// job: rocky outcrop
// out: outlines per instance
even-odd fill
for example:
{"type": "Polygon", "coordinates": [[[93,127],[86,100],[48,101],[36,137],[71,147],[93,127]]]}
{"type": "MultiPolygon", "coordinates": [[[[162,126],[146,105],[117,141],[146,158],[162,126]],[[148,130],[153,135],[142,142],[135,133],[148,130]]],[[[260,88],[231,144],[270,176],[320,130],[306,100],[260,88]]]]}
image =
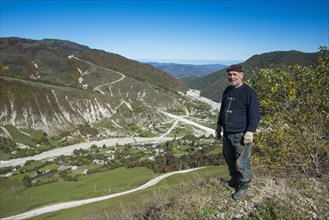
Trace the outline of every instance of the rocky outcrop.
{"type": "Polygon", "coordinates": [[[26,129],[41,130],[49,134],[54,134],[64,130],[71,130],[79,124],[87,123],[92,125],[106,119],[113,125],[109,126],[116,131],[118,130],[118,124],[123,127],[127,124],[134,123],[141,126],[157,122],[161,122],[165,119],[158,113],[154,109],[160,110],[175,109],[183,108],[179,100],[178,96],[172,96],[169,94],[156,91],[152,86],[145,86],[141,88],[137,85],[132,86],[120,86],[120,91],[114,91],[115,95],[111,96],[106,88],[102,88],[103,93],[88,91],[81,89],[67,87],[63,87],[40,83],[32,83],[28,81],[5,78],[0,78],[1,91],[0,96],[1,100],[0,105],[0,121],[2,126],[11,125],[19,129],[26,129]]]}

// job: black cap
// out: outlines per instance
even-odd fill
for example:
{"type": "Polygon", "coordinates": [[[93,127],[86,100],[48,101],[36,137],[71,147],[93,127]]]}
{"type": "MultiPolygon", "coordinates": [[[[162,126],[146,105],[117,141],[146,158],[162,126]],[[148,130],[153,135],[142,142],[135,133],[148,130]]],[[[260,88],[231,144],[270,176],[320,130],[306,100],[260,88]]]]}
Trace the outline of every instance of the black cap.
{"type": "Polygon", "coordinates": [[[234,71],[240,72],[244,72],[242,66],[239,64],[234,64],[230,66],[226,69],[227,72],[234,71]]]}

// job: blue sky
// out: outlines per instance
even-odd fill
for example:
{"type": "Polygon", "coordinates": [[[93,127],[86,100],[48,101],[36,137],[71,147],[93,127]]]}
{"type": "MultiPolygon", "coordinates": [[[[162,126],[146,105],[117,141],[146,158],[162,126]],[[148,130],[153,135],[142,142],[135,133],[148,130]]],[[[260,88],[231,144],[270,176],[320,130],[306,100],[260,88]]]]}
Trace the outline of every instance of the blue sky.
{"type": "Polygon", "coordinates": [[[114,1],[104,0],[87,1],[41,0],[31,1],[1,0],[0,37],[7,37],[13,36],[38,40],[46,38],[68,40],[94,48],[116,53],[131,59],[143,61],[175,62],[182,63],[216,63],[229,64],[239,61],[244,61],[254,55],[274,51],[298,50],[304,52],[317,52],[320,46],[328,46],[329,33],[329,0],[320,0],[252,1],[215,1],[186,1],[114,1]]]}

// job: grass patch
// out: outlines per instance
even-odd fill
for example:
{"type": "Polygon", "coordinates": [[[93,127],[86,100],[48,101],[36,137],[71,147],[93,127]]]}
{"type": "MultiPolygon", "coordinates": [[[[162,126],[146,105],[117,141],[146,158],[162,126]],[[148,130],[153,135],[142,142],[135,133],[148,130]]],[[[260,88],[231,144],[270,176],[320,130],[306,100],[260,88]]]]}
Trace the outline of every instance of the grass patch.
{"type": "Polygon", "coordinates": [[[28,171],[32,171],[36,169],[37,167],[41,167],[43,166],[45,162],[39,161],[35,161],[31,162],[25,166],[23,167],[28,171]]]}
{"type": "Polygon", "coordinates": [[[138,208],[144,208],[140,204],[145,201],[157,195],[168,194],[172,193],[175,189],[177,185],[186,182],[193,181],[202,177],[207,176],[211,176],[218,177],[222,175],[227,175],[227,168],[224,166],[216,166],[212,167],[208,167],[192,172],[184,174],[177,174],[169,177],[163,180],[158,184],[149,188],[139,191],[118,197],[98,202],[93,203],[78,207],[42,215],[30,219],[45,219],[49,220],[68,219],[110,219],[111,216],[113,220],[113,215],[110,214],[119,211],[124,212],[129,212],[138,208]],[[108,218],[105,216],[109,214],[108,218]]]}
{"type": "Polygon", "coordinates": [[[207,153],[207,155],[212,154],[221,154],[222,152],[222,147],[216,147],[216,148],[207,153]]]}
{"type": "Polygon", "coordinates": [[[6,125],[4,126],[14,140],[16,142],[21,143],[27,145],[32,145],[34,144],[33,137],[26,135],[19,131],[15,126],[11,125],[6,125]]]}
{"type": "Polygon", "coordinates": [[[4,80],[11,81],[18,81],[27,85],[30,85],[34,87],[45,88],[60,90],[64,92],[73,92],[73,91],[77,93],[85,92],[84,90],[76,88],[64,86],[60,86],[51,84],[43,83],[44,82],[30,81],[22,79],[7,77],[0,76],[0,78],[3,78],[4,80]]]}
{"type": "Polygon", "coordinates": [[[115,170],[83,176],[77,182],[61,181],[44,185],[29,188],[25,188],[21,185],[13,185],[13,181],[1,181],[1,218],[24,212],[47,204],[51,204],[68,201],[85,199],[109,194],[124,191],[135,188],[143,184],[153,177],[153,174],[151,170],[144,168],[135,168],[131,169],[119,168],[115,170]]]}
{"type": "Polygon", "coordinates": [[[42,171],[48,171],[46,170],[54,171],[58,169],[58,165],[54,163],[51,164],[46,166],[40,169],[42,171]]]}
{"type": "Polygon", "coordinates": [[[11,156],[7,153],[2,150],[0,150],[0,160],[7,160],[11,159],[11,156]]]}
{"type": "Polygon", "coordinates": [[[189,126],[185,126],[184,128],[174,128],[170,133],[171,136],[175,136],[179,137],[189,135],[193,135],[194,133],[193,129],[189,126]]]}
{"type": "Polygon", "coordinates": [[[173,154],[187,155],[189,154],[189,152],[179,149],[175,148],[173,150],[173,154]]]}

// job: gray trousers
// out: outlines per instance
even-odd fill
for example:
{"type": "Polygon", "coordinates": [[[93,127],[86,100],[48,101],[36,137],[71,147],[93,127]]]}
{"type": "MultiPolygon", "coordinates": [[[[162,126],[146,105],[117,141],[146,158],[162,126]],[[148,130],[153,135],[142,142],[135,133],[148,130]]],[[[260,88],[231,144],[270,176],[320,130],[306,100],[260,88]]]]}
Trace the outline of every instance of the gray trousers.
{"type": "Polygon", "coordinates": [[[239,133],[234,133],[224,132],[223,143],[223,155],[225,159],[228,166],[230,175],[232,179],[239,181],[237,182],[242,182],[247,183],[251,181],[250,155],[251,153],[251,144],[245,145],[243,143],[243,138],[244,134],[243,132],[239,133]]]}

